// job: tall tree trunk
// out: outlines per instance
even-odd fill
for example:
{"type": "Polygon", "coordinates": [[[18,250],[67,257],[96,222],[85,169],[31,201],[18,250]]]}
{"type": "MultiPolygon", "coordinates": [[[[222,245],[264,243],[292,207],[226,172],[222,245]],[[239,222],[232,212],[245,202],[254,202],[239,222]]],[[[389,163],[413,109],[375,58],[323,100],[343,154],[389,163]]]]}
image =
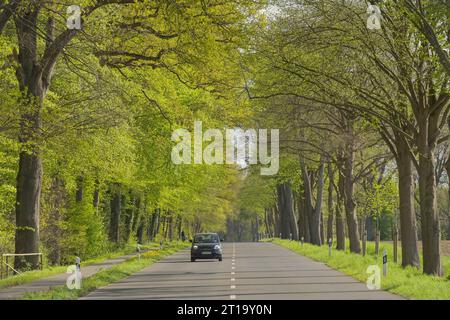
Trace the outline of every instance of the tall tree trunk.
{"type": "MultiPolygon", "coordinates": [[[[35,253],[39,252],[39,219],[42,172],[42,164],[40,156],[37,151],[33,151],[31,154],[26,151],[20,152],[19,169],[17,178],[16,211],[15,254],[28,253],[35,253]]],[[[37,268],[39,264],[38,256],[27,256],[15,259],[15,269],[21,269],[25,267],[37,268]]]]}
{"type": "Polygon", "coordinates": [[[343,182],[343,197],[346,217],[348,232],[350,247],[350,251],[356,253],[360,253],[361,249],[359,232],[358,227],[358,222],[356,214],[356,204],[354,198],[354,178],[353,174],[354,154],[354,146],[353,137],[348,137],[343,151],[342,168],[340,171],[340,178],[343,182]]]}
{"type": "MultiPolygon", "coordinates": [[[[39,251],[39,221],[40,199],[42,184],[42,161],[41,157],[42,123],[41,116],[45,98],[50,84],[56,60],[66,45],[78,31],[69,31],[66,36],[55,40],[54,33],[54,21],[50,16],[48,20],[46,34],[46,46],[41,57],[38,56],[38,16],[41,9],[41,2],[29,2],[14,14],[19,51],[13,50],[13,56],[16,68],[16,76],[21,94],[19,101],[20,124],[19,133],[20,152],[16,188],[16,205],[15,210],[16,220],[15,253],[34,253],[39,251]],[[57,46],[52,45],[58,40],[57,46]]],[[[26,266],[37,268],[39,260],[38,256],[27,256],[23,258],[16,257],[14,264],[16,269],[20,269],[26,266]]],[[[12,11],[19,2],[14,1],[8,6],[12,11]]]]}
{"type": "Polygon", "coordinates": [[[256,215],[255,220],[255,227],[256,237],[256,241],[257,243],[260,239],[259,238],[259,217],[260,216],[256,215]]]}
{"type": "Polygon", "coordinates": [[[323,242],[324,244],[323,228],[322,205],[323,198],[324,180],[324,170],[325,166],[323,158],[322,157],[319,169],[319,171],[317,185],[317,194],[316,203],[313,215],[314,222],[313,226],[319,225],[319,236],[315,243],[314,241],[313,243],[320,246],[323,242]]]}
{"type": "Polygon", "coordinates": [[[285,205],[286,215],[288,216],[289,224],[289,230],[293,240],[298,240],[298,230],[297,223],[294,212],[293,199],[293,194],[292,189],[289,183],[285,183],[284,185],[285,191],[284,193],[285,197],[285,205]]]}
{"type": "Polygon", "coordinates": [[[418,153],[418,164],[420,211],[422,230],[423,264],[423,269],[424,273],[432,275],[442,276],[443,272],[441,263],[440,232],[440,223],[439,214],[437,206],[437,184],[435,171],[436,167],[436,149],[439,138],[441,134],[441,122],[449,119],[442,118],[442,116],[448,117],[447,113],[449,105],[450,95],[441,91],[438,98],[436,95],[437,87],[430,79],[424,91],[419,90],[418,95],[418,99],[411,104],[412,109],[417,122],[417,134],[414,135],[414,140],[418,153]]]}
{"type": "Polygon", "coordinates": [[[93,201],[93,206],[96,210],[98,207],[98,206],[100,198],[100,183],[98,179],[96,179],[95,182],[94,186],[93,201]]]}
{"type": "Polygon", "coordinates": [[[131,233],[135,233],[140,222],[144,211],[142,197],[140,196],[136,196],[135,201],[135,211],[131,227],[131,233]]]}
{"type": "Polygon", "coordinates": [[[277,224],[276,207],[277,206],[272,206],[274,207],[270,207],[269,210],[270,224],[272,225],[271,229],[272,233],[272,236],[276,236],[278,228],[277,224]]]}
{"type": "Polygon", "coordinates": [[[137,238],[137,242],[140,244],[144,243],[143,242],[144,228],[144,222],[142,218],[137,228],[136,234],[137,238]]]}
{"type": "Polygon", "coordinates": [[[122,198],[119,185],[115,185],[112,189],[111,210],[109,230],[109,238],[111,242],[118,243],[120,239],[119,236],[120,219],[121,209],[122,198]]]}
{"type": "Polygon", "coordinates": [[[162,220],[161,215],[161,210],[159,207],[157,210],[156,219],[156,223],[155,225],[156,227],[154,231],[153,238],[154,238],[159,234],[160,230],[161,220],[162,220]]]}
{"type": "Polygon", "coordinates": [[[345,227],[344,218],[342,212],[340,201],[338,200],[335,206],[336,224],[336,249],[339,250],[344,250],[346,249],[345,236],[345,227]]]}
{"type": "Polygon", "coordinates": [[[420,261],[417,243],[417,232],[416,217],[414,207],[414,186],[412,166],[412,161],[408,145],[404,137],[399,134],[396,135],[397,157],[396,157],[399,179],[398,183],[399,195],[400,232],[402,252],[402,267],[411,266],[418,268],[420,267],[420,261]]]}
{"type": "Polygon", "coordinates": [[[280,228],[281,238],[283,239],[287,239],[289,238],[290,228],[290,220],[286,209],[287,207],[285,202],[286,200],[285,192],[286,193],[285,185],[284,183],[282,184],[277,184],[278,206],[280,218],[280,228]]]}
{"type": "Polygon", "coordinates": [[[177,222],[177,239],[181,239],[182,225],[182,217],[179,215],[178,215],[176,220],[177,222]]]}
{"type": "Polygon", "coordinates": [[[266,233],[269,234],[270,234],[270,229],[269,216],[268,211],[270,211],[266,208],[264,208],[264,226],[266,230],[266,233]]]}
{"type": "MultiPolygon", "coordinates": [[[[41,113],[46,92],[48,85],[42,81],[42,68],[38,63],[36,58],[37,46],[36,26],[39,9],[35,4],[31,4],[15,17],[19,46],[19,53],[16,60],[20,66],[16,71],[17,78],[22,96],[19,102],[19,111],[21,115],[18,141],[21,146],[16,184],[16,204],[15,208],[16,220],[15,245],[15,253],[39,253],[39,227],[40,199],[42,184],[42,165],[40,139],[42,125],[41,113]]],[[[26,267],[37,268],[39,264],[39,256],[26,256],[24,257],[16,257],[14,264],[16,269],[21,269],[26,267]]]]}
{"type": "Polygon", "coordinates": [[[170,241],[173,241],[174,232],[174,224],[173,213],[170,213],[170,216],[168,220],[168,237],[170,241]]]}
{"type": "Polygon", "coordinates": [[[333,199],[334,181],[333,172],[331,164],[329,164],[328,167],[328,175],[329,179],[328,192],[328,200],[327,204],[328,208],[327,229],[327,240],[332,239],[333,239],[333,214],[334,208],[333,199]]]}
{"type": "MultiPolygon", "coordinates": [[[[450,240],[450,154],[447,159],[446,166],[446,170],[449,183],[448,194],[448,201],[447,220],[447,240],[450,240]]],[[[449,116],[448,122],[449,130],[450,128],[450,118],[449,116]]]]}
{"type": "Polygon", "coordinates": [[[367,234],[366,239],[368,241],[373,241],[375,238],[373,218],[372,215],[368,215],[365,219],[364,223],[367,234]]]}
{"type": "Polygon", "coordinates": [[[281,232],[281,225],[280,227],[281,221],[278,207],[277,203],[272,209],[273,216],[274,222],[274,236],[277,237],[278,237],[281,232]]]}
{"type": "Polygon", "coordinates": [[[134,223],[136,207],[136,199],[132,194],[130,191],[128,201],[125,201],[126,205],[125,214],[124,225],[124,237],[123,239],[125,243],[128,243],[132,230],[133,223],[134,223]]]}
{"type": "Polygon", "coordinates": [[[440,258],[440,222],[437,208],[436,193],[435,166],[435,156],[432,151],[428,146],[423,146],[419,152],[419,184],[420,210],[422,225],[423,264],[424,273],[438,275],[438,276],[442,275],[442,270],[440,258]]]}
{"type": "Polygon", "coordinates": [[[320,211],[319,213],[314,209],[313,204],[312,184],[310,174],[306,165],[303,159],[301,157],[300,162],[302,175],[304,194],[304,202],[303,206],[305,213],[305,222],[309,228],[309,232],[310,242],[316,245],[321,245],[320,234],[320,211]]]}
{"type": "Polygon", "coordinates": [[[305,205],[306,202],[304,198],[304,193],[303,195],[299,197],[299,208],[301,223],[301,229],[303,233],[304,241],[309,243],[310,241],[311,243],[310,226],[309,219],[306,208],[305,209],[306,203],[305,205]]]}

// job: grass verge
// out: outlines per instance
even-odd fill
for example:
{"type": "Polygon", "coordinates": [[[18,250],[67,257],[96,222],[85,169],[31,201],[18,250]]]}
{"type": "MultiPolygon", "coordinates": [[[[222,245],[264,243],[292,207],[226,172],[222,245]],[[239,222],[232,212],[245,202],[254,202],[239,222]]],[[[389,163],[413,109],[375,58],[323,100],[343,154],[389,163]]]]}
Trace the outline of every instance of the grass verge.
{"type": "MultiPolygon", "coordinates": [[[[382,289],[402,296],[411,299],[444,300],[450,300],[450,258],[445,256],[442,260],[444,269],[446,273],[444,277],[436,277],[423,274],[421,271],[411,267],[402,268],[400,264],[393,263],[392,245],[380,244],[380,254],[385,248],[388,253],[388,273],[387,277],[382,277],[381,282],[382,289]]],[[[333,249],[331,257],[329,257],[328,250],[328,246],[319,247],[306,243],[302,246],[299,242],[279,239],[273,239],[272,242],[317,261],[323,262],[332,268],[338,270],[355,278],[366,283],[369,274],[366,273],[367,267],[371,265],[378,265],[382,270],[382,255],[375,255],[375,247],[374,243],[368,243],[366,256],[352,253],[348,251],[340,251],[333,249]]],[[[399,252],[399,262],[401,255],[399,252]]]]}
{"type": "Polygon", "coordinates": [[[99,272],[90,277],[82,279],[82,285],[80,290],[70,290],[65,286],[55,287],[48,291],[28,293],[21,298],[24,300],[74,300],[87,294],[99,288],[122,279],[144,268],[165,257],[182,249],[186,248],[190,245],[186,243],[172,243],[166,245],[164,249],[162,250],[149,251],[141,255],[141,259],[133,258],[105,270],[99,272]]]}
{"type": "MultiPolygon", "coordinates": [[[[19,275],[9,277],[5,279],[0,279],[0,290],[10,287],[24,284],[41,279],[54,275],[61,273],[65,273],[67,269],[67,266],[48,266],[41,270],[36,270],[24,272],[19,275]]],[[[86,266],[101,262],[108,259],[115,258],[125,255],[130,254],[135,252],[136,248],[135,246],[128,245],[119,250],[112,252],[104,254],[95,258],[90,259],[82,262],[81,266],[86,266]]],[[[160,245],[155,243],[151,243],[141,247],[142,250],[149,249],[160,245]]]]}

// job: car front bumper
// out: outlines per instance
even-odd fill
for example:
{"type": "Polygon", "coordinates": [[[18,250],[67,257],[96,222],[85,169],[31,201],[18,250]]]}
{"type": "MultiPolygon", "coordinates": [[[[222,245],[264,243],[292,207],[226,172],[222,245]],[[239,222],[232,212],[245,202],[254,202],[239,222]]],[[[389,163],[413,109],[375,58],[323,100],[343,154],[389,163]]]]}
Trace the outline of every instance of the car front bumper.
{"type": "Polygon", "coordinates": [[[191,250],[191,258],[198,259],[214,259],[219,258],[222,256],[222,252],[221,250],[217,250],[211,249],[213,250],[202,249],[198,249],[196,250],[191,250]]]}

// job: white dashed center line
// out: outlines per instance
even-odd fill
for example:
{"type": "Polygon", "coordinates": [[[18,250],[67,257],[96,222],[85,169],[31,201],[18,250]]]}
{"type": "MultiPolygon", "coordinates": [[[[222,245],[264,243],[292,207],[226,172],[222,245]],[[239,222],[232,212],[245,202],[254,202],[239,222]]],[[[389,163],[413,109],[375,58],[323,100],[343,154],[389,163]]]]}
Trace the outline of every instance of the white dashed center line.
{"type": "MultiPolygon", "coordinates": [[[[233,242],[233,247],[231,268],[232,270],[235,270],[235,245],[233,242]]],[[[230,295],[230,299],[236,299],[236,295],[230,295]]],[[[230,285],[230,289],[234,289],[237,287],[234,285],[230,285]]],[[[230,279],[233,283],[235,280],[235,278],[233,277],[230,279]]],[[[235,275],[235,272],[233,271],[231,273],[232,276],[235,275]]]]}

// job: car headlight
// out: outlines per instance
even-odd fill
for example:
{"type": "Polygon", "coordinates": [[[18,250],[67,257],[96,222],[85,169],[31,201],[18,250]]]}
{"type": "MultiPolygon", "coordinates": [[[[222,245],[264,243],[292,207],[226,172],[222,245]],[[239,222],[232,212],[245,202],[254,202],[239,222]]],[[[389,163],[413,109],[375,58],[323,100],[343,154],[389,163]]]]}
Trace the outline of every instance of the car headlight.
{"type": "Polygon", "coordinates": [[[215,245],[214,248],[216,250],[220,250],[220,246],[219,245],[215,245]]]}
{"type": "Polygon", "coordinates": [[[197,250],[198,248],[197,244],[196,246],[195,244],[193,247],[194,250],[197,250]]]}

